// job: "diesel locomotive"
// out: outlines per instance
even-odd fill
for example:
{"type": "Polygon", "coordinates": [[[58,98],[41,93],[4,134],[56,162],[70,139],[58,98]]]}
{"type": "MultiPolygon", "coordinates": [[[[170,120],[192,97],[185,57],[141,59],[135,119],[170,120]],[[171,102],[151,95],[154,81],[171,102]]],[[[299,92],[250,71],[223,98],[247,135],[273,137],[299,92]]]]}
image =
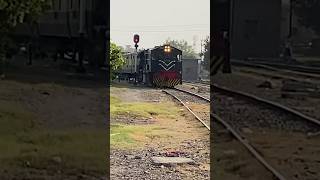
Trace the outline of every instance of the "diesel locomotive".
{"type": "Polygon", "coordinates": [[[118,76],[125,77],[123,78],[128,79],[133,78],[137,83],[160,88],[166,87],[170,88],[182,83],[182,51],[172,46],[168,45],[161,46],[157,46],[152,49],[141,50],[135,53],[128,53],[124,54],[125,60],[125,64],[123,68],[118,72],[118,76]]]}

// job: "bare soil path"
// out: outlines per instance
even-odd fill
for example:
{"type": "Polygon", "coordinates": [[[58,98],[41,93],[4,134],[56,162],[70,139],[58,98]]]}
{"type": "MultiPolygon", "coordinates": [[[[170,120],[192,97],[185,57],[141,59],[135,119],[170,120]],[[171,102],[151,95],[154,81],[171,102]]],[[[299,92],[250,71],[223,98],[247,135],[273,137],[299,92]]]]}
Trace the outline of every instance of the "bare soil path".
{"type": "Polygon", "coordinates": [[[166,179],[170,180],[177,179],[209,179],[209,166],[210,161],[209,132],[185,109],[177,104],[168,96],[161,92],[161,90],[141,87],[136,87],[120,85],[111,87],[111,180],[124,179],[166,179]],[[191,158],[195,162],[191,164],[184,164],[180,165],[172,164],[168,166],[154,164],[150,158],[154,156],[177,156],[191,158]]]}

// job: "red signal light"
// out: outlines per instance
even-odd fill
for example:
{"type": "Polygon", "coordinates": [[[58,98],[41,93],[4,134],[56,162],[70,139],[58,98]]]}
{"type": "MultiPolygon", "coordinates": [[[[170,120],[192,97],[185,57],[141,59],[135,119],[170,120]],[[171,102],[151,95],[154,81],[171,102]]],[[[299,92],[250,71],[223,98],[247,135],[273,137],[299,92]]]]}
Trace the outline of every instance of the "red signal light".
{"type": "Polygon", "coordinates": [[[136,45],[139,41],[139,35],[135,34],[134,37],[134,43],[136,43],[136,45]]]}

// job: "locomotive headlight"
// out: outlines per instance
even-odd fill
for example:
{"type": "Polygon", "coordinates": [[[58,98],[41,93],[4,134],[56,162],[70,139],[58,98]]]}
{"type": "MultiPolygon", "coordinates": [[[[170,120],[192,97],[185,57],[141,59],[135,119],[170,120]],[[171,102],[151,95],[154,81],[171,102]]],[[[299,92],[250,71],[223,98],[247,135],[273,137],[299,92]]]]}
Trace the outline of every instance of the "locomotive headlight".
{"type": "Polygon", "coordinates": [[[164,52],[170,53],[171,51],[171,47],[169,46],[165,46],[164,48],[164,52]]]}

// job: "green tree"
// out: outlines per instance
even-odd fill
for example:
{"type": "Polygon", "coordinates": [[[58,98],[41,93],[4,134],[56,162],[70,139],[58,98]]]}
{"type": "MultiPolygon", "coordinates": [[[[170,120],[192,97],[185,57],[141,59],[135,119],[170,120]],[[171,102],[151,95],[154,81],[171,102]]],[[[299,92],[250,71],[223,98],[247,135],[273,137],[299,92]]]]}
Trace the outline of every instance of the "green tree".
{"type": "Polygon", "coordinates": [[[187,41],[183,40],[171,40],[168,38],[165,42],[165,44],[168,44],[181,50],[182,50],[182,57],[185,58],[189,58],[194,59],[192,58],[197,58],[197,54],[191,45],[188,45],[187,41]]]}
{"type": "Polygon", "coordinates": [[[114,73],[121,68],[124,64],[125,63],[124,58],[122,54],[122,48],[114,43],[110,41],[110,63],[111,75],[110,73],[111,79],[114,79],[115,77],[114,73]]]}
{"type": "Polygon", "coordinates": [[[4,71],[3,69],[5,58],[7,47],[9,41],[8,37],[8,33],[13,30],[13,29],[17,24],[26,22],[27,21],[31,23],[36,21],[37,17],[48,7],[48,4],[46,0],[0,0],[0,75],[4,77],[4,71]]]}
{"type": "Polygon", "coordinates": [[[294,11],[298,18],[299,23],[308,28],[310,28],[318,35],[320,35],[320,22],[318,17],[320,16],[320,1],[316,0],[292,0],[294,11]]]}

